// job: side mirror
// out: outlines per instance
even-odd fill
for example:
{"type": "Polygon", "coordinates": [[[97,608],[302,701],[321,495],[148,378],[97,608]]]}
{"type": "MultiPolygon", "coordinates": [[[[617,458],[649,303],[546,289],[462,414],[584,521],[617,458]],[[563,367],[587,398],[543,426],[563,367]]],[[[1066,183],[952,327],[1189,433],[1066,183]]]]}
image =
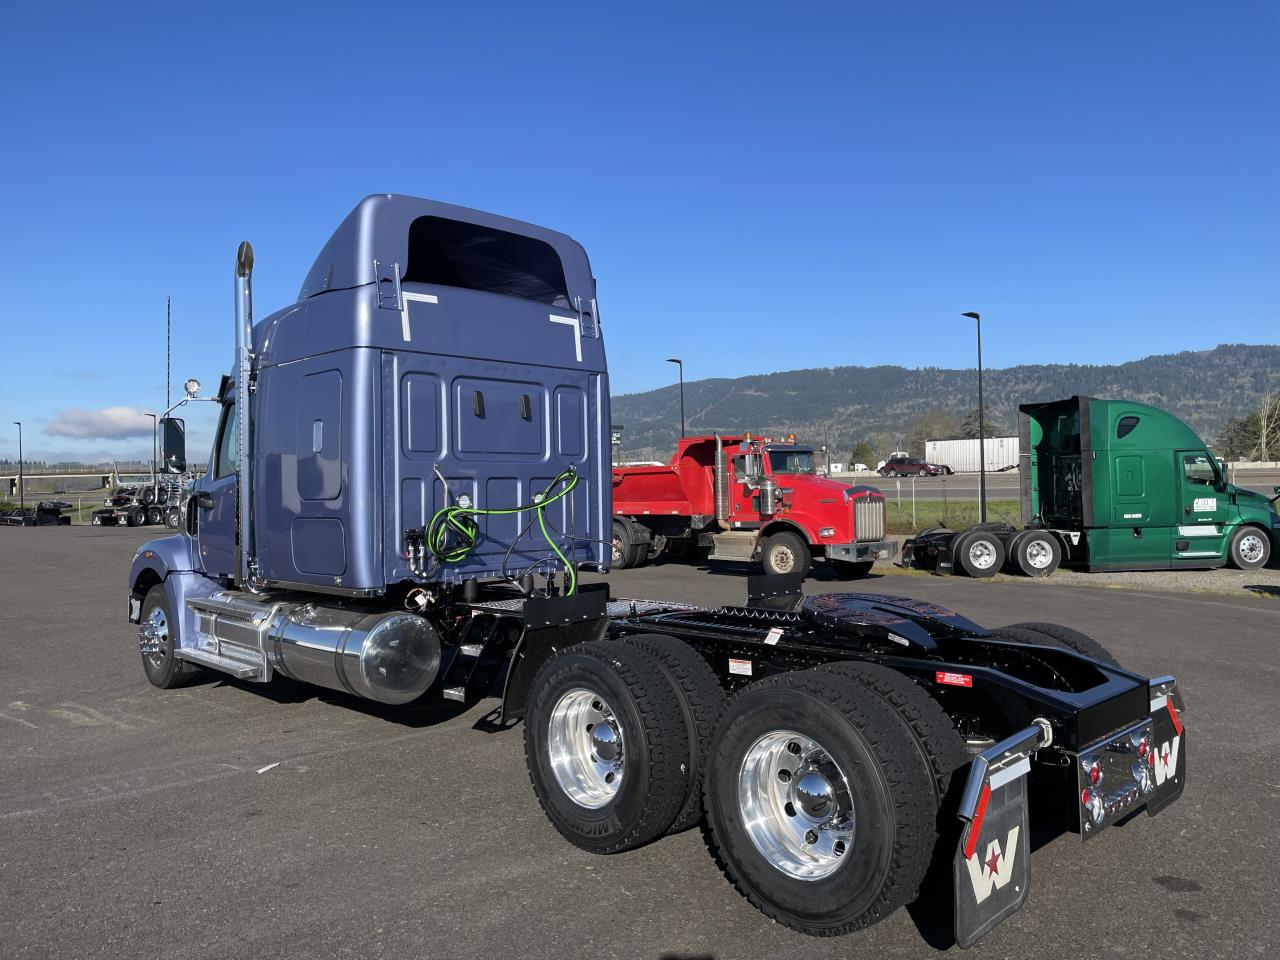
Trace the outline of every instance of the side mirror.
{"type": "Polygon", "coordinates": [[[161,472],[171,474],[181,474],[186,472],[187,466],[185,447],[185,425],[182,419],[167,417],[160,420],[161,436],[160,448],[161,472]]]}

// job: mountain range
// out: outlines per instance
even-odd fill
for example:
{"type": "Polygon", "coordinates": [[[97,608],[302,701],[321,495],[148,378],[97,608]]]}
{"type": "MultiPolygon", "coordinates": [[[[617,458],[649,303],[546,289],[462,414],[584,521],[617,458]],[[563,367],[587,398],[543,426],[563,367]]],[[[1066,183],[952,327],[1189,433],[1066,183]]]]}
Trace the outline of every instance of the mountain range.
{"type": "MultiPolygon", "coordinates": [[[[842,366],[689,381],[684,385],[688,434],[749,431],[771,435],[794,433],[804,442],[828,445],[834,459],[843,459],[857,441],[869,441],[875,449],[906,437],[914,422],[946,409],[962,417],[977,406],[977,369],[842,366]]],[[[1175,413],[1212,443],[1227,420],[1256,409],[1264,395],[1280,387],[1280,345],[1224,344],[1210,350],[1158,355],[1115,365],[1045,364],[983,370],[984,404],[990,423],[1005,431],[1015,430],[1018,404],[1082,395],[1125,398],[1150,403],[1175,413]]],[[[612,423],[623,428],[619,460],[669,459],[679,435],[679,388],[674,385],[655,390],[612,397],[612,423]]]]}

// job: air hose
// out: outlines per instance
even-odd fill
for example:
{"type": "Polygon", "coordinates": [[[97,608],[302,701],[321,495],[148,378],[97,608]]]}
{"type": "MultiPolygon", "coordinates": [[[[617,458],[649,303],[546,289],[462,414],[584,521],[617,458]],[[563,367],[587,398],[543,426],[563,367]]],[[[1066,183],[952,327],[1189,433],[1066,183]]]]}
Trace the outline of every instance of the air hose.
{"type": "Polygon", "coordinates": [[[544,513],[545,508],[564,498],[576,488],[580,478],[571,466],[563,471],[530,503],[508,508],[482,508],[473,506],[451,505],[442,508],[435,513],[424,529],[423,540],[427,551],[440,563],[458,563],[465,559],[475,547],[480,530],[474,517],[513,515],[533,511],[540,530],[549,547],[564,565],[569,581],[566,595],[576,594],[577,580],[576,571],[548,530],[544,513]]]}

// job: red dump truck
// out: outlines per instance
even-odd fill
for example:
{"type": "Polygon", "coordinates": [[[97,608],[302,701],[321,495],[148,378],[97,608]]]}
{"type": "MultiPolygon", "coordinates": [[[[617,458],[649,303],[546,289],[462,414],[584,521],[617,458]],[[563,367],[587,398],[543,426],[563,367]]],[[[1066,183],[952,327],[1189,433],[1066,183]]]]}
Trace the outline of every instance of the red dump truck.
{"type": "Polygon", "coordinates": [[[673,558],[692,555],[709,548],[709,560],[760,561],[768,573],[808,573],[814,557],[824,558],[846,576],[866,576],[876,560],[892,559],[897,544],[885,539],[885,499],[877,489],[837,482],[817,473],[813,449],[788,439],[754,438],[749,434],[730,436],[715,435],[681,438],[670,465],[613,468],[613,565],[618,568],[639,566],[665,553],[673,558]]]}

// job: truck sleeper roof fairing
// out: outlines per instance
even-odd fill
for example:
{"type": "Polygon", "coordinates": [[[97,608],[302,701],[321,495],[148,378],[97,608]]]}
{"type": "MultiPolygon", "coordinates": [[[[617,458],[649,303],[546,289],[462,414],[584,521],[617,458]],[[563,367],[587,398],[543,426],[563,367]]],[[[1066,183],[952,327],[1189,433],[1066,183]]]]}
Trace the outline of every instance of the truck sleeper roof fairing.
{"type": "MultiPolygon", "coordinates": [[[[298,298],[299,302],[324,293],[378,282],[394,282],[393,265],[400,264],[402,279],[411,279],[416,267],[410,240],[415,222],[422,218],[433,218],[458,224],[471,224],[515,238],[528,238],[551,246],[563,264],[565,302],[557,305],[569,308],[580,302],[587,307],[595,296],[595,287],[584,248],[567,235],[535,225],[441,202],[393,194],[376,194],[364,198],[339,225],[321,251],[303,283],[298,298]],[[380,276],[374,277],[375,261],[380,276]]],[[[465,245],[467,238],[461,237],[457,239],[465,245]]]]}

